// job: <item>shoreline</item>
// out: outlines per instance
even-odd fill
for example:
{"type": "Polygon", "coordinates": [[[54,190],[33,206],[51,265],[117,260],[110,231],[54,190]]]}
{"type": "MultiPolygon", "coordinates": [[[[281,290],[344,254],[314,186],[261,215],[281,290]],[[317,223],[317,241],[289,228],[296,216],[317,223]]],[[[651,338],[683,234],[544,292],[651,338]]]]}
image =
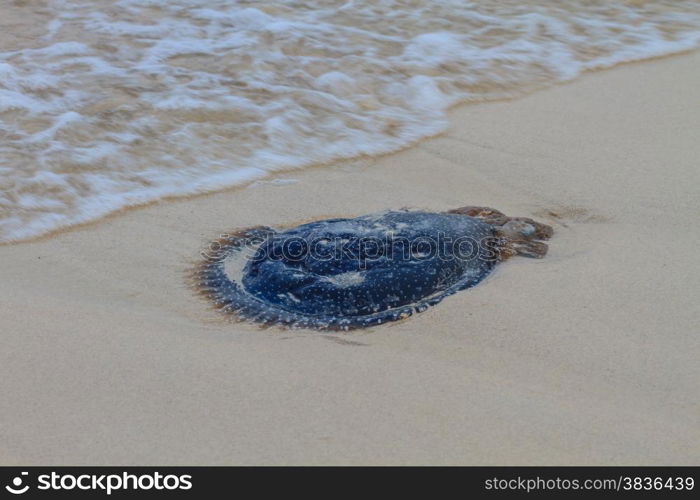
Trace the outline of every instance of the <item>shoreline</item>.
{"type": "Polygon", "coordinates": [[[700,279],[693,250],[700,239],[694,220],[700,211],[697,132],[699,51],[584,74],[577,79],[514,99],[460,106],[450,111],[450,130],[396,153],[279,173],[298,182],[232,188],[131,209],[36,240],[0,245],[1,295],[6,306],[0,313],[1,386],[7,402],[1,409],[0,463],[10,464],[385,464],[670,465],[693,464],[699,461],[697,331],[700,279]],[[469,204],[491,206],[513,216],[528,216],[556,226],[548,257],[540,261],[512,258],[478,286],[448,298],[424,312],[394,324],[342,334],[278,329],[230,322],[213,311],[185,284],[185,274],[208,242],[234,228],[262,224],[283,226],[330,215],[356,215],[405,206],[441,210],[469,204]]]}
{"type": "Polygon", "coordinates": [[[69,231],[78,230],[99,223],[112,217],[118,217],[133,210],[138,210],[160,204],[175,201],[183,201],[223,193],[233,192],[249,188],[255,183],[272,181],[281,177],[308,170],[322,169],[341,164],[372,160],[376,160],[403,152],[417,147],[422,143],[447,134],[453,125],[452,113],[459,113],[460,109],[466,106],[475,106],[499,102],[509,102],[525,98],[533,94],[546,91],[552,88],[569,85],[589,75],[612,70],[621,67],[691,55],[695,53],[700,53],[700,48],[696,47],[676,52],[634,60],[619,62],[610,67],[587,69],[570,80],[548,82],[548,84],[522,91],[522,94],[495,98],[485,98],[481,101],[460,101],[450,106],[446,111],[448,126],[445,130],[413,141],[398,149],[379,154],[371,155],[362,154],[355,156],[299,167],[291,167],[269,172],[263,177],[224,187],[212,191],[208,190],[199,193],[169,195],[136,204],[125,206],[109,212],[95,219],[65,225],[37,235],[12,239],[5,241],[0,241],[0,247],[40,241],[57,236],[69,231]]]}

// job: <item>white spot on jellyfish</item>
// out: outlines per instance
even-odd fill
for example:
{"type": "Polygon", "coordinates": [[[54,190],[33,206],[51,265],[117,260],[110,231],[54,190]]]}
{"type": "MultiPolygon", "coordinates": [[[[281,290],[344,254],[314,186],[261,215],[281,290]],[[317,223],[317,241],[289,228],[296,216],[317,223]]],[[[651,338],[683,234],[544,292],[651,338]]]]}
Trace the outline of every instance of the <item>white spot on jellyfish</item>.
{"type": "Polygon", "coordinates": [[[348,272],[335,275],[329,276],[324,277],[325,280],[330,282],[336,286],[341,288],[348,287],[360,284],[365,281],[365,277],[359,272],[348,272]]]}

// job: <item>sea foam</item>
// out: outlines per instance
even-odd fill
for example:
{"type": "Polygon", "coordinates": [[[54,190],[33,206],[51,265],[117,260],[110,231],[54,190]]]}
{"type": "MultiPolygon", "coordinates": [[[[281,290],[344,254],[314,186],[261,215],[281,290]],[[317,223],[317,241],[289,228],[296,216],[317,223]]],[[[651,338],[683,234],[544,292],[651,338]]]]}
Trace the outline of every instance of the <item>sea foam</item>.
{"type": "Polygon", "coordinates": [[[102,216],[123,207],[145,203],[162,197],[210,191],[258,180],[277,171],[356,156],[387,153],[446,129],[446,109],[457,103],[511,97],[558,82],[569,80],[587,70],[693,49],[700,43],[700,4],[695,1],[499,1],[475,3],[447,0],[318,1],[142,0],[94,1],[53,0],[10,4],[3,8],[9,17],[45,24],[35,37],[12,32],[0,35],[0,90],[0,242],[23,239],[102,216]]]}

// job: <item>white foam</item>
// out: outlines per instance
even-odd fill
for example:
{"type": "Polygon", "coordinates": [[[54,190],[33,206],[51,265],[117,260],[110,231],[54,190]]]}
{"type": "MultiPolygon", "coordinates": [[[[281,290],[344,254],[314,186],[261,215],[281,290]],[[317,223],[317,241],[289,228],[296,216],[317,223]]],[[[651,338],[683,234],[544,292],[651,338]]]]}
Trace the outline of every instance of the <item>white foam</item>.
{"type": "Polygon", "coordinates": [[[80,120],[81,116],[79,113],[73,111],[69,111],[55,117],[52,124],[48,127],[34,134],[32,134],[26,137],[25,142],[30,143],[35,143],[39,142],[52,141],[55,137],[56,132],[68,124],[74,121],[80,120]]]}
{"type": "MultiPolygon", "coordinates": [[[[339,5],[330,2],[273,0],[263,4],[222,0],[145,0],[96,1],[58,0],[48,2],[45,33],[30,47],[0,53],[0,194],[0,241],[20,239],[100,217],[112,211],[163,197],[210,191],[263,179],[276,171],[360,155],[384,154],[446,128],[446,109],[457,102],[518,96],[527,90],[574,78],[583,71],[691,49],[700,45],[700,5],[692,0],[631,2],[577,0],[555,3],[505,0],[475,3],[447,0],[421,0],[414,2],[356,0],[339,5]]],[[[27,16],[36,15],[30,4],[10,7],[27,16]]]]}

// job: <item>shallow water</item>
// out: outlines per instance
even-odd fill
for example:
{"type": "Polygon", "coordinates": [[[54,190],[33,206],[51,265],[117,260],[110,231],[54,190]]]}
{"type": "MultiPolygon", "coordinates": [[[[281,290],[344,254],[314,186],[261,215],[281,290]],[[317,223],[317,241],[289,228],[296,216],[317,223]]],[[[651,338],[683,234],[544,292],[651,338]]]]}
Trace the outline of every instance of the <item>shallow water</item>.
{"type": "Polygon", "coordinates": [[[168,196],[210,191],[262,178],[274,171],[365,154],[386,153],[446,129],[446,108],[456,103],[517,96],[531,90],[574,78],[583,71],[690,49],[700,44],[700,1],[499,1],[476,3],[446,0],[382,1],[219,1],[215,0],[25,1],[1,2],[0,41],[0,241],[22,239],[99,217],[115,210],[168,196]]]}

